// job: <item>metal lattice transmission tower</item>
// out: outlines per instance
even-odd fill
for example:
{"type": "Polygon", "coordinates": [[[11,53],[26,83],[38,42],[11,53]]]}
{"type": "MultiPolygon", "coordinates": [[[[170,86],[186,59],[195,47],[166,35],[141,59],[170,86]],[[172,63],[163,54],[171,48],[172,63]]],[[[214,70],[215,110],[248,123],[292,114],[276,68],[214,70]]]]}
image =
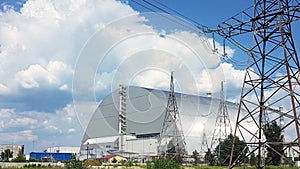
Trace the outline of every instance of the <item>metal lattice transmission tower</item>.
{"type": "MultiPolygon", "coordinates": [[[[212,136],[211,145],[211,149],[212,149],[218,145],[228,137],[228,135],[232,134],[232,129],[228,112],[224,94],[224,90],[223,81],[221,82],[220,101],[218,111],[216,119],[214,131],[212,136]]],[[[219,153],[217,154],[220,154],[220,150],[219,153]]]]}
{"type": "Polygon", "coordinates": [[[173,73],[172,71],[171,76],[170,87],[170,91],[167,106],[165,112],[165,118],[164,118],[162,130],[160,134],[159,144],[158,149],[158,155],[176,159],[177,160],[181,160],[183,156],[187,154],[185,143],[185,139],[182,128],[180,119],[179,112],[176,101],[176,97],[174,92],[173,73]]]}
{"type": "Polygon", "coordinates": [[[240,164],[252,155],[257,156],[257,167],[262,168],[273,160],[266,157],[263,153],[266,149],[271,150],[283,158],[285,158],[283,151],[277,151],[280,146],[284,149],[288,147],[293,147],[299,151],[300,142],[299,125],[299,108],[300,104],[299,77],[300,65],[293,37],[292,27],[295,21],[299,20],[300,4],[295,0],[256,0],[253,7],[247,9],[218,25],[218,34],[222,36],[248,53],[249,57],[249,62],[246,70],[234,134],[243,140],[247,146],[240,154],[234,154],[234,149],[237,145],[234,138],[230,161],[230,168],[240,164]],[[280,119],[284,118],[285,125],[283,123],[280,129],[285,131],[285,136],[289,135],[289,139],[285,138],[276,142],[267,142],[265,137],[264,112],[271,107],[280,107],[281,105],[285,108],[279,112],[269,112],[268,117],[269,123],[280,123],[280,119]],[[245,47],[247,43],[249,47],[245,47]]]}
{"type": "Polygon", "coordinates": [[[201,141],[200,148],[200,153],[199,151],[200,157],[201,155],[204,159],[205,154],[208,150],[208,145],[207,138],[205,130],[205,125],[202,126],[204,126],[203,128],[201,141]]]}

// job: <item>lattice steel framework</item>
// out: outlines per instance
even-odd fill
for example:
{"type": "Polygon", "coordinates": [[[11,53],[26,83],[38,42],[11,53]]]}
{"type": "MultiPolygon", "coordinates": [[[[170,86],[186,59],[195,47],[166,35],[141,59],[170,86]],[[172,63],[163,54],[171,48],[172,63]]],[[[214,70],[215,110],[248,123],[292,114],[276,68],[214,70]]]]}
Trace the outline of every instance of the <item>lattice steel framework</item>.
{"type": "Polygon", "coordinates": [[[182,157],[187,153],[185,145],[185,139],[182,128],[180,119],[179,112],[177,105],[176,98],[174,91],[173,75],[173,71],[171,74],[170,89],[170,91],[167,105],[165,113],[165,117],[163,123],[162,132],[161,130],[158,149],[158,155],[170,158],[173,158],[178,161],[181,161],[182,157]]]}
{"type": "Polygon", "coordinates": [[[121,153],[124,149],[124,135],[126,135],[126,102],[127,92],[126,87],[121,84],[119,86],[119,150],[121,153]]]}
{"type": "Polygon", "coordinates": [[[201,141],[199,155],[200,153],[201,160],[205,161],[204,160],[205,155],[209,148],[208,145],[207,138],[205,130],[205,124],[202,126],[204,126],[203,128],[201,141]]]}
{"type": "Polygon", "coordinates": [[[220,100],[217,116],[215,124],[215,128],[212,136],[211,147],[212,148],[219,144],[220,144],[221,141],[225,140],[229,134],[232,134],[232,129],[229,116],[227,107],[224,94],[224,90],[223,81],[221,83],[220,100]]]}
{"type": "Polygon", "coordinates": [[[203,155],[207,152],[208,148],[208,145],[207,138],[205,130],[205,125],[203,125],[204,127],[202,133],[202,135],[200,147],[200,151],[199,154],[205,156],[203,155]]]}
{"type": "Polygon", "coordinates": [[[271,149],[284,158],[286,157],[285,153],[276,151],[276,146],[283,146],[285,150],[288,147],[293,147],[299,151],[300,142],[299,125],[299,108],[300,104],[299,77],[300,66],[292,31],[292,25],[294,21],[299,20],[300,4],[295,0],[258,0],[254,2],[254,6],[232,17],[228,20],[218,25],[218,34],[239,46],[243,46],[241,48],[246,49],[243,44],[251,44],[247,51],[249,55],[249,64],[246,70],[241,97],[234,134],[239,137],[247,143],[247,147],[237,155],[233,153],[236,140],[233,141],[232,151],[230,161],[230,168],[242,163],[254,153],[257,158],[257,168],[261,168],[269,164],[270,160],[264,153],[267,148],[271,149]],[[265,111],[273,107],[278,107],[285,106],[281,113],[276,112],[268,113],[269,123],[274,122],[279,123],[280,118],[284,118],[285,122],[281,129],[285,131],[286,138],[282,141],[274,142],[267,142],[264,134],[265,128],[263,123],[265,111]],[[252,42],[248,42],[251,38],[252,42]]]}

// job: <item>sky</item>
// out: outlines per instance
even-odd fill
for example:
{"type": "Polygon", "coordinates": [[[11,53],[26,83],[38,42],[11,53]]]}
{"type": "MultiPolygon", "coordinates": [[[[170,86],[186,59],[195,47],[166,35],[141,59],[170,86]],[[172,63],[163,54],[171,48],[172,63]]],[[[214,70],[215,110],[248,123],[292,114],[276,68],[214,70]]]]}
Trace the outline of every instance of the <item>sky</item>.
{"type": "MultiPolygon", "coordinates": [[[[226,95],[228,100],[238,102],[241,90],[245,67],[228,62],[218,55],[212,52],[213,39],[211,34],[206,35],[191,24],[182,27],[182,19],[169,15],[162,15],[145,9],[132,1],[98,0],[19,0],[13,1],[5,0],[0,2],[0,117],[0,144],[24,144],[26,153],[33,151],[42,151],[52,146],[80,146],[83,133],[93,112],[104,97],[118,88],[119,84],[131,85],[168,90],[170,72],[175,71],[175,91],[196,95],[205,95],[208,91],[212,92],[214,97],[219,97],[220,82],[224,81],[226,95]]],[[[214,28],[220,23],[235,14],[250,6],[252,2],[244,1],[227,1],[215,0],[205,1],[191,0],[187,2],[162,0],[160,2],[202,25],[214,28]]],[[[229,58],[235,58],[244,64],[247,57],[233,46],[227,45],[226,50],[229,58]]],[[[222,38],[216,37],[216,45],[218,49],[223,49],[222,38]]]]}

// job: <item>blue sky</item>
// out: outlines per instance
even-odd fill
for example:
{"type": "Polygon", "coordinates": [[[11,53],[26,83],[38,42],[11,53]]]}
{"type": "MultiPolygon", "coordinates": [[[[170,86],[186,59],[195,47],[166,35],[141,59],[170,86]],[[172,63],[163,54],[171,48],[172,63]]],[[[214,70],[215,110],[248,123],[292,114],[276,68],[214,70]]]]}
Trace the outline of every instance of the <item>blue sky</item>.
{"type": "MultiPolygon", "coordinates": [[[[236,103],[239,98],[244,71],[242,66],[224,62],[219,56],[212,54],[210,46],[212,42],[211,35],[204,36],[193,31],[176,29],[177,25],[156,14],[139,15],[149,11],[130,1],[98,0],[67,0],[61,1],[49,0],[9,1],[11,0],[1,1],[0,26],[0,116],[0,144],[25,144],[26,153],[34,150],[41,151],[51,146],[79,146],[85,129],[91,115],[100,101],[121,83],[168,90],[169,80],[169,72],[175,70],[176,91],[204,96],[207,91],[213,92],[214,97],[219,97],[220,81],[225,79],[225,87],[227,98],[236,103]],[[147,17],[152,18],[149,24],[147,17]]],[[[203,25],[214,28],[220,23],[235,14],[250,6],[253,1],[215,0],[206,1],[192,0],[187,2],[179,1],[162,0],[160,2],[203,25]]],[[[226,51],[232,57],[243,62],[244,54],[233,46],[228,44],[226,51]]],[[[222,37],[216,36],[217,47],[222,48],[222,37]]]]}
{"type": "MultiPolygon", "coordinates": [[[[223,1],[217,0],[203,1],[195,0],[183,1],[179,1],[161,0],[159,2],[178,12],[191,19],[196,21],[201,24],[209,27],[210,28],[216,28],[218,24],[224,21],[234,15],[238,13],[252,5],[253,5],[253,1],[237,1],[233,0],[223,1]]],[[[129,1],[129,4],[135,9],[139,11],[150,11],[132,1],[129,1]]],[[[156,4],[158,4],[154,1],[148,1],[156,4]]],[[[147,3],[143,3],[141,4],[145,4],[147,3]]],[[[149,4],[148,7],[150,6],[149,4]]]]}
{"type": "Polygon", "coordinates": [[[18,11],[22,8],[23,4],[27,1],[25,0],[3,0],[0,2],[1,6],[0,8],[3,12],[3,10],[7,10],[8,8],[12,9],[16,11],[18,11]]]}

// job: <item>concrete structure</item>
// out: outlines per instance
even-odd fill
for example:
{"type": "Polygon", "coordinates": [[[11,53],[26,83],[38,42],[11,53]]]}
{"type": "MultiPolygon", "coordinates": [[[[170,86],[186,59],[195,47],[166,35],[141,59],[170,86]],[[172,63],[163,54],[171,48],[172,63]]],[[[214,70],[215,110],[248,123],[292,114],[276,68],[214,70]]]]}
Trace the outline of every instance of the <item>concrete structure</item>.
{"type": "MultiPolygon", "coordinates": [[[[99,158],[106,155],[120,153],[123,155],[133,155],[137,153],[140,155],[157,155],[157,140],[162,129],[164,115],[168,99],[169,92],[160,90],[131,86],[127,88],[126,109],[126,134],[124,143],[123,152],[119,152],[119,124],[119,106],[120,100],[119,90],[115,90],[111,94],[104,98],[95,111],[86,129],[82,142],[80,154],[85,158],[88,152],[90,157],[99,158]]],[[[186,138],[186,143],[188,154],[190,154],[196,149],[199,153],[200,145],[200,138],[204,130],[207,134],[208,141],[210,140],[218,110],[220,100],[210,97],[206,97],[177,93],[175,93],[182,124],[183,131],[186,138]],[[206,126],[202,126],[205,122],[206,126]]],[[[238,105],[230,102],[226,102],[231,121],[235,121],[238,105]]]]}
{"type": "Polygon", "coordinates": [[[13,155],[12,159],[16,158],[20,152],[23,156],[24,152],[24,145],[7,144],[1,144],[0,147],[0,153],[1,153],[8,149],[14,154],[11,155],[13,155]]]}

